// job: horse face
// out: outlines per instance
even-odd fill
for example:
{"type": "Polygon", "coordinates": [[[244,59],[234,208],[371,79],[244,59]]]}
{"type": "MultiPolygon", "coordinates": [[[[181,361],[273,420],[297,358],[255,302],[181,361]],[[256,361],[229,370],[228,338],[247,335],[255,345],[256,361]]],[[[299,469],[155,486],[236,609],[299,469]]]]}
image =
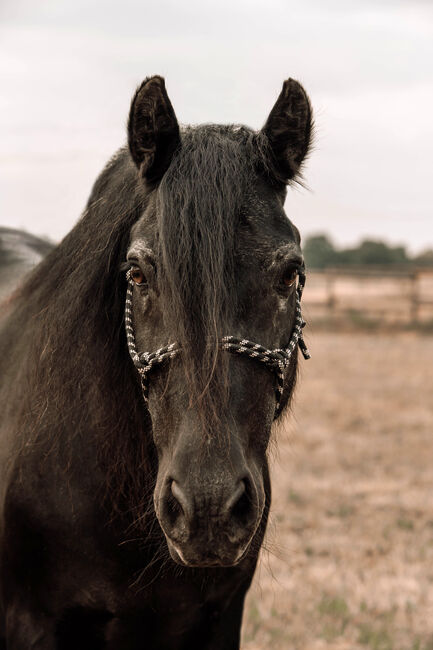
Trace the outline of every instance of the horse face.
{"type": "MultiPolygon", "coordinates": [[[[254,359],[215,349],[221,337],[228,335],[251,340],[269,349],[286,347],[294,325],[296,300],[296,270],[302,263],[299,234],[284,213],[281,179],[292,178],[306,153],[311,125],[308,100],[296,82],[287,82],[262,132],[262,140],[252,143],[252,133],[244,129],[245,151],[241,136],[225,128],[209,127],[181,136],[162,81],[155,77],[140,88],[133,102],[129,125],[130,151],[148,190],[146,211],[133,229],[127,256],[133,280],[133,322],[138,352],[153,352],[171,343],[182,343],[179,355],[150,371],[148,403],[158,460],[158,471],[154,494],[155,511],[174,561],[189,566],[233,566],[246,556],[264,518],[268,489],[266,453],[276,406],[274,373],[254,359]],[[153,118],[156,131],[141,146],[139,122],[146,110],[158,104],[160,109],[153,118]],[[261,146],[272,152],[272,160],[262,166],[249,164],[252,148],[261,146]],[[288,132],[280,127],[289,111],[297,120],[289,122],[288,132]],[[200,353],[207,373],[196,380],[193,372],[201,373],[200,353]],[[202,407],[202,395],[213,395],[211,402],[202,407]],[[224,231],[226,223],[234,224],[232,230],[224,231]],[[227,199],[230,192],[237,196],[236,201],[227,199]],[[187,195],[181,186],[190,182],[187,195]],[[174,306],[180,293],[179,312],[174,306]],[[196,168],[196,178],[186,178],[196,168]],[[209,356],[207,350],[214,345],[214,353],[209,356]]],[[[296,353],[286,375],[283,405],[288,403],[296,376],[296,353]]]]}
{"type": "MultiPolygon", "coordinates": [[[[181,354],[149,372],[148,406],[152,420],[153,434],[159,460],[158,475],[154,495],[155,510],[174,560],[190,566],[234,565],[245,555],[261,521],[265,505],[264,475],[266,468],[266,453],[276,406],[275,389],[276,376],[271,370],[254,359],[221,351],[218,364],[226,363],[226,392],[218,408],[219,424],[217,430],[203,423],[199,405],[191,402],[181,354]]],[[[227,330],[221,333],[251,340],[271,349],[287,346],[294,325],[296,281],[296,270],[302,263],[298,232],[283,213],[281,197],[258,181],[246,200],[248,207],[237,234],[238,252],[236,259],[235,311],[227,317],[227,330]]],[[[176,323],[167,320],[161,295],[164,291],[158,269],[160,264],[150,226],[154,221],[155,196],[147,212],[134,229],[128,256],[135,284],[133,291],[133,318],[137,350],[151,352],[176,341],[176,323]]],[[[294,357],[286,379],[285,400],[289,398],[295,375],[296,361],[294,357]]]]}

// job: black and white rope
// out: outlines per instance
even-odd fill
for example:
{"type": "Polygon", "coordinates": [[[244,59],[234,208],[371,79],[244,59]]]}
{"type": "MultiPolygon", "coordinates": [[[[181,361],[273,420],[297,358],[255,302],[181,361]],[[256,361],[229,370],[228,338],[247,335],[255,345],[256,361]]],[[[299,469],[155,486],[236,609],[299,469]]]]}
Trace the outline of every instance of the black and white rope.
{"type": "MultiPolygon", "coordinates": [[[[281,407],[281,400],[284,389],[285,375],[294,351],[298,345],[305,359],[309,359],[310,355],[302,335],[302,328],[306,325],[302,317],[300,301],[305,283],[305,274],[299,270],[299,279],[296,291],[296,311],[295,322],[288,346],[283,349],[268,349],[251,341],[230,336],[223,337],[220,343],[221,349],[246,356],[261,362],[276,374],[277,382],[275,390],[276,401],[275,418],[279,415],[281,407]]],[[[134,282],[128,270],[127,275],[128,283],[125,308],[125,323],[127,342],[130,355],[135,366],[140,374],[143,396],[146,402],[148,398],[148,376],[152,368],[178,355],[181,350],[176,343],[160,348],[154,352],[137,353],[132,314],[132,303],[134,282]]]]}

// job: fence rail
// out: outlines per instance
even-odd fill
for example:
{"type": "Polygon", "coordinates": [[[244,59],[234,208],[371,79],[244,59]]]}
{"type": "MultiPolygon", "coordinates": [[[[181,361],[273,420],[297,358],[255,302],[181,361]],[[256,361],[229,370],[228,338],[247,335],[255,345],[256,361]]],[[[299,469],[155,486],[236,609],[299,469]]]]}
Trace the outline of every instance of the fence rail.
{"type": "Polygon", "coordinates": [[[433,321],[433,269],[422,269],[386,268],[343,267],[339,268],[329,268],[322,271],[309,270],[304,296],[306,312],[312,320],[323,318],[341,319],[345,318],[373,320],[381,320],[386,323],[417,324],[433,321]]]}

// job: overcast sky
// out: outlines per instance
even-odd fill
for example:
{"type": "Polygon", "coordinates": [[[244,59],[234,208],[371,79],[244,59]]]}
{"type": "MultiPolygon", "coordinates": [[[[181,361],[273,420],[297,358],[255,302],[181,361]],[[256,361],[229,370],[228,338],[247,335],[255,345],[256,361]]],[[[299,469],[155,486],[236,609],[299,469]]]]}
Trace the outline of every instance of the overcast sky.
{"type": "Polygon", "coordinates": [[[304,234],[328,231],[338,244],[351,244],[366,236],[407,244],[413,252],[433,245],[433,162],[433,3],[428,0],[217,0],[160,0],[151,3],[128,0],[0,0],[0,224],[21,228],[59,240],[73,226],[83,207],[94,180],[106,160],[125,140],[125,126],[131,95],[142,79],[151,74],[162,74],[179,120],[184,123],[215,122],[241,122],[258,129],[263,125],[285,78],[292,76],[303,83],[312,100],[317,124],[316,148],[304,172],[309,188],[289,193],[285,210],[304,234]]]}

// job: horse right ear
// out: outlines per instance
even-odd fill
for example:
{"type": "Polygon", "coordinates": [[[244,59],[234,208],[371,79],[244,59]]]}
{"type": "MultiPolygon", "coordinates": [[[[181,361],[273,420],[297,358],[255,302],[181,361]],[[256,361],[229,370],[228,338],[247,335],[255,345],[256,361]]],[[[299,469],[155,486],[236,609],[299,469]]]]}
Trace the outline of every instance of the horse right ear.
{"type": "Polygon", "coordinates": [[[162,177],[168,168],[175,150],[180,146],[180,134],[179,127],[175,113],[166,91],[164,79],[158,75],[145,79],[134,95],[131,105],[128,123],[128,144],[131,155],[143,178],[150,182],[158,182],[162,177]]]}

